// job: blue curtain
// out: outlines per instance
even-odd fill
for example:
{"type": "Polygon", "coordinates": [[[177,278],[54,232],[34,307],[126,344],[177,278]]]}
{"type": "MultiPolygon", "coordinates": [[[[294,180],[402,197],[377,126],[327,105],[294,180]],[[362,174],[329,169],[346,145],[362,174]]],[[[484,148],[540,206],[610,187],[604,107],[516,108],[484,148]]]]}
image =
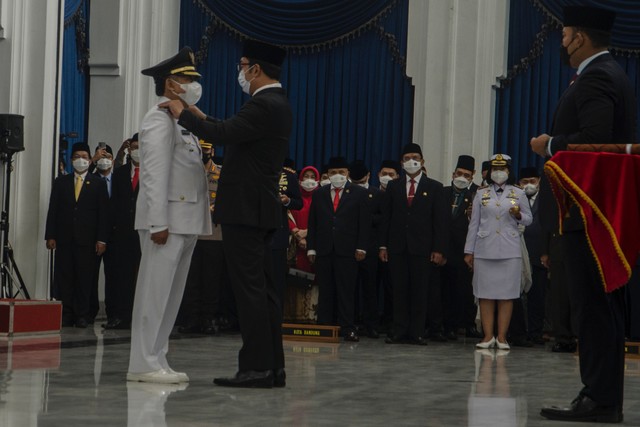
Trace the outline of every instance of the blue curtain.
{"type": "MultiPolygon", "coordinates": [[[[557,102],[575,71],[561,63],[559,57],[559,47],[561,43],[561,19],[563,6],[578,3],[570,0],[511,0],[508,60],[509,68],[507,77],[501,81],[496,94],[495,134],[494,151],[510,154],[513,158],[514,170],[527,166],[542,166],[543,160],[531,152],[529,142],[532,137],[550,131],[552,118],[557,102]]],[[[618,12],[612,38],[612,53],[626,71],[636,91],[636,98],[640,87],[640,77],[638,73],[640,46],[640,10],[635,2],[619,0],[581,0],[578,4],[604,7],[618,12]]]]}
{"type": "Polygon", "coordinates": [[[403,145],[412,141],[414,87],[406,74],[406,60],[408,0],[272,0],[268,1],[242,0],[227,2],[208,0],[181,0],[180,44],[194,47],[205,94],[199,106],[210,115],[225,119],[235,114],[246,99],[238,86],[236,65],[241,55],[241,39],[255,38],[283,46],[288,51],[281,80],[288,93],[294,116],[294,125],[291,137],[289,154],[299,168],[308,165],[322,166],[331,156],[343,155],[349,160],[361,159],[375,172],[384,158],[397,159],[403,145]]]}
{"type": "Polygon", "coordinates": [[[89,2],[85,0],[65,0],[62,68],[60,131],[63,136],[72,133],[77,133],[77,138],[65,137],[68,142],[68,149],[61,153],[60,158],[65,162],[67,173],[72,170],[70,163],[71,147],[73,143],[86,140],[87,135],[88,109],[88,40],[89,2]]]}

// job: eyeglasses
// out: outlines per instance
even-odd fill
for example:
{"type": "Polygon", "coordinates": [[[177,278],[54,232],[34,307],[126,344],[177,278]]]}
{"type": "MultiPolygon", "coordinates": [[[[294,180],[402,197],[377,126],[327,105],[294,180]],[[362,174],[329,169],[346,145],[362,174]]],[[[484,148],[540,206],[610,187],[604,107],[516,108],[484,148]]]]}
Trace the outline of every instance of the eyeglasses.
{"type": "Polygon", "coordinates": [[[237,70],[238,72],[244,67],[242,66],[247,66],[251,64],[248,62],[239,62],[241,63],[237,63],[237,70]]]}

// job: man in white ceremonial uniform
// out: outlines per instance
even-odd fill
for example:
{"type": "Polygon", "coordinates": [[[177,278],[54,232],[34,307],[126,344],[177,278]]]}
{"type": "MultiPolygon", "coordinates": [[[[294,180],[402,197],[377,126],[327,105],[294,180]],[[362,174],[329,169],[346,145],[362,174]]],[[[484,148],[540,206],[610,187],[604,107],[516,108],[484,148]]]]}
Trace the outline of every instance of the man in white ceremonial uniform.
{"type": "MultiPolygon", "coordinates": [[[[143,119],[139,134],[140,167],[139,192],[136,208],[135,227],[140,236],[142,254],[137,282],[132,320],[131,349],[127,380],[160,383],[188,382],[187,374],[173,371],[167,361],[168,342],[181,302],[192,255],[198,236],[212,234],[206,173],[202,163],[202,155],[198,139],[183,127],[164,109],[154,106],[143,119]]],[[[177,55],[141,72],[154,78],[156,94],[160,97],[160,102],[178,98],[188,105],[198,103],[202,89],[196,81],[201,75],[195,70],[193,52],[186,46],[177,55]]]]}

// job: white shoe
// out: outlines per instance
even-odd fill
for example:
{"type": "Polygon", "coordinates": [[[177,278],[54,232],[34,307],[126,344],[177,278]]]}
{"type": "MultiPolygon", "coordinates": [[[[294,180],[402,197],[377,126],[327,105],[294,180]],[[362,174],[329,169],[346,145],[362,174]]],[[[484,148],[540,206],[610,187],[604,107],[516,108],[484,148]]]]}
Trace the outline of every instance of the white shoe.
{"type": "Polygon", "coordinates": [[[179,376],[164,369],[159,370],[150,372],[142,373],[127,373],[127,381],[132,381],[153,383],[166,384],[179,384],[181,381],[179,376]]]}
{"type": "Polygon", "coordinates": [[[181,383],[185,383],[189,382],[189,378],[187,374],[183,372],[177,372],[170,368],[171,367],[167,368],[167,371],[172,374],[177,375],[180,380],[181,383]]]}
{"type": "Polygon", "coordinates": [[[492,338],[492,339],[486,342],[481,342],[476,344],[476,348],[483,349],[488,349],[494,347],[497,341],[495,337],[492,338]]]}
{"type": "Polygon", "coordinates": [[[495,341],[497,348],[501,350],[510,350],[510,346],[507,342],[501,343],[496,337],[495,341]]]}

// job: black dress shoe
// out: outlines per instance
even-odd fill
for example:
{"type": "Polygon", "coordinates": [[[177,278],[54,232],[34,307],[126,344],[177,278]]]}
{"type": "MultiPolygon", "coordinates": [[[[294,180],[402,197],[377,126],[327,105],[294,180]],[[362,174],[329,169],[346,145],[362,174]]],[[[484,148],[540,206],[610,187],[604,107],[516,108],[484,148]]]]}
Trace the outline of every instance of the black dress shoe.
{"type": "Polygon", "coordinates": [[[571,404],[569,407],[562,408],[554,406],[542,408],[540,414],[547,419],[563,421],[614,423],[619,423],[623,421],[623,416],[621,406],[604,406],[600,405],[587,396],[583,395],[579,395],[571,404]]]}
{"type": "Polygon", "coordinates": [[[457,334],[454,330],[450,330],[444,334],[444,337],[449,341],[455,341],[458,339],[457,334]]]}
{"type": "Polygon", "coordinates": [[[476,327],[465,328],[465,336],[468,338],[482,338],[485,336],[477,330],[476,327]]]}
{"type": "Polygon", "coordinates": [[[87,320],[83,318],[80,318],[75,321],[75,327],[78,328],[86,328],[90,325],[89,324],[87,320]]]}
{"type": "Polygon", "coordinates": [[[353,342],[359,342],[359,338],[355,331],[351,331],[347,333],[346,333],[344,337],[344,341],[353,342]]]}
{"type": "Polygon", "coordinates": [[[105,329],[110,330],[119,330],[130,329],[130,322],[123,320],[119,318],[117,318],[110,320],[104,327],[105,329]]]}
{"type": "Polygon", "coordinates": [[[377,330],[373,328],[370,328],[368,329],[366,334],[368,338],[377,339],[379,338],[379,334],[377,330]]]}
{"type": "Polygon", "coordinates": [[[427,344],[427,339],[423,337],[418,337],[410,340],[410,343],[414,345],[426,346],[427,344]]]}
{"type": "Polygon", "coordinates": [[[559,353],[573,353],[575,352],[577,348],[577,344],[576,343],[568,342],[570,343],[562,342],[556,342],[552,347],[552,352],[559,353]]]}
{"type": "Polygon", "coordinates": [[[218,335],[219,333],[219,327],[215,321],[216,320],[210,319],[209,319],[202,321],[201,332],[208,335],[218,335]]]}
{"type": "Polygon", "coordinates": [[[447,339],[442,332],[438,332],[429,335],[429,340],[436,342],[447,342],[447,339]]]}
{"type": "Polygon", "coordinates": [[[539,345],[544,345],[547,343],[541,335],[534,335],[536,336],[532,336],[530,339],[534,344],[539,345]]]}
{"type": "Polygon", "coordinates": [[[284,368],[280,368],[273,371],[273,377],[274,375],[273,383],[273,387],[281,388],[286,386],[286,374],[284,368]]]}
{"type": "Polygon", "coordinates": [[[255,388],[272,388],[274,385],[274,370],[260,371],[239,371],[234,377],[226,378],[214,378],[214,384],[221,386],[230,387],[255,388]]]}

